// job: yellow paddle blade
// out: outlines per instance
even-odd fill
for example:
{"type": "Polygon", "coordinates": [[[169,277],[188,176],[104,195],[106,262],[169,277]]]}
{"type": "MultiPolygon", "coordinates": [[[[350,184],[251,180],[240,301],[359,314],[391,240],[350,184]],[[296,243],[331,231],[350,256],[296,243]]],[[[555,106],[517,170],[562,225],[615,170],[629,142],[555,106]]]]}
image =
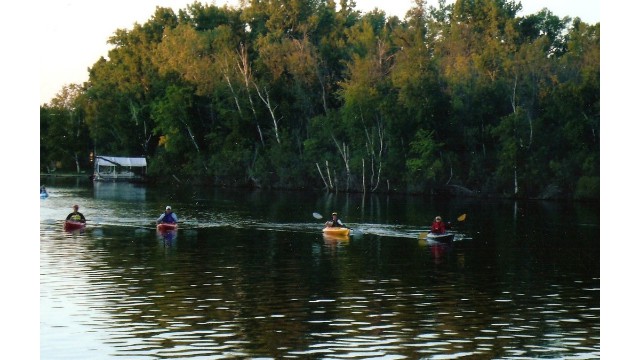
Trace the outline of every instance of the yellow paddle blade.
{"type": "Polygon", "coordinates": [[[464,214],[460,215],[457,219],[459,221],[464,221],[466,218],[466,214],[464,214]]]}
{"type": "Polygon", "coordinates": [[[424,240],[427,236],[428,233],[426,232],[420,232],[418,237],[420,241],[421,240],[424,240]]]}

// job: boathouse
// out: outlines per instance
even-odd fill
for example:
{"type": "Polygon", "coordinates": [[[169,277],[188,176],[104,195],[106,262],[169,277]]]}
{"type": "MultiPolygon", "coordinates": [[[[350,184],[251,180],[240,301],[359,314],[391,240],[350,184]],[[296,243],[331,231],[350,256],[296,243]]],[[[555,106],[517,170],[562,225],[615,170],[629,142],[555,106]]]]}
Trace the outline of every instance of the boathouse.
{"type": "Polygon", "coordinates": [[[94,162],[94,166],[93,181],[117,181],[142,182],[146,180],[146,175],[147,165],[146,158],[142,157],[126,157],[104,156],[96,156],[94,162]]]}

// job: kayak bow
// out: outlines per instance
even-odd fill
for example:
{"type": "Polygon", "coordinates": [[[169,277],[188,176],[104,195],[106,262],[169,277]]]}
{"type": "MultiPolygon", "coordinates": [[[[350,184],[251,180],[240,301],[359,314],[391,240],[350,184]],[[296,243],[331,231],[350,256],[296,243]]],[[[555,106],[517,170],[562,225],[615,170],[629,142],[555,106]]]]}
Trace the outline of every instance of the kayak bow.
{"type": "Polygon", "coordinates": [[[350,229],[345,227],[326,227],[322,230],[324,234],[336,236],[349,236],[350,234],[350,229]]]}
{"type": "Polygon", "coordinates": [[[455,234],[448,232],[443,233],[445,234],[440,234],[428,233],[426,237],[428,241],[429,240],[440,242],[451,242],[454,238],[455,234]]]}
{"type": "Polygon", "coordinates": [[[82,222],[70,220],[66,220],[63,227],[65,231],[72,231],[81,229],[85,228],[85,226],[86,224],[82,222]]]}
{"type": "Polygon", "coordinates": [[[158,224],[157,225],[157,230],[162,232],[163,231],[168,231],[177,230],[178,224],[176,223],[160,223],[158,224]]]}

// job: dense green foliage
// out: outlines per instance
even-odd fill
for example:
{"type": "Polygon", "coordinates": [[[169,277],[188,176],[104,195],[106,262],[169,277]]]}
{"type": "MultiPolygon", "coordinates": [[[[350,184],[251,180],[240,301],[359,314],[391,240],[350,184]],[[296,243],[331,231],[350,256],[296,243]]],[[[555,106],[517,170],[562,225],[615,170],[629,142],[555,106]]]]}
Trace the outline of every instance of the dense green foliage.
{"type": "Polygon", "coordinates": [[[469,193],[515,197],[554,197],[592,199],[599,198],[599,125],[600,27],[569,18],[561,19],[546,10],[520,18],[520,4],[504,0],[459,0],[453,5],[428,6],[425,0],[418,0],[403,20],[378,11],[362,14],[354,10],[353,0],[249,0],[239,9],[194,3],[176,14],[170,8],[159,8],[146,23],[129,30],[118,29],[108,41],[114,48],[90,68],[89,82],[64,88],[51,103],[41,107],[41,169],[90,169],[90,154],[121,156],[147,156],[150,176],[194,180],[220,185],[284,188],[324,188],[335,191],[430,193],[461,188],[469,193]]]}

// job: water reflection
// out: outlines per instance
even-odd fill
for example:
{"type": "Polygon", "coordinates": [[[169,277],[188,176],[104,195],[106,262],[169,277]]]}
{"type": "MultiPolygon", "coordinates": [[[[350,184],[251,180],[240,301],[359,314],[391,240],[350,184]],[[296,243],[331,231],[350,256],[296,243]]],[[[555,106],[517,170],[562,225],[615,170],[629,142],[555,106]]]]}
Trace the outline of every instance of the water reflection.
{"type": "Polygon", "coordinates": [[[336,244],[344,242],[348,242],[350,240],[350,236],[348,235],[328,234],[322,234],[323,238],[324,239],[326,244],[336,244]]]}
{"type": "Polygon", "coordinates": [[[177,238],[178,230],[156,230],[157,236],[162,239],[165,246],[169,246],[173,245],[174,240],[177,238]]]}
{"type": "MultiPolygon", "coordinates": [[[[56,188],[58,195],[41,203],[40,246],[40,347],[42,359],[137,358],[383,358],[388,359],[441,358],[565,358],[598,359],[600,355],[598,235],[574,226],[540,233],[534,223],[551,223],[533,207],[518,212],[517,224],[493,229],[474,225],[490,223],[497,213],[512,219],[513,206],[472,205],[492,211],[476,212],[463,230],[475,238],[450,244],[419,243],[418,233],[425,228],[420,221],[435,211],[432,207],[405,219],[400,205],[384,197],[363,201],[376,209],[359,209],[362,198],[348,200],[342,195],[307,200],[304,194],[281,194],[272,198],[264,194],[198,194],[199,206],[189,207],[190,198],[173,198],[187,224],[166,238],[148,224],[155,209],[166,203],[161,194],[148,190],[147,199],[148,214],[130,214],[134,209],[127,199],[105,200],[80,190],[56,188]],[[339,239],[322,237],[319,224],[308,218],[313,211],[325,211],[318,203],[329,209],[347,209],[350,223],[362,231],[358,237],[339,239]],[[91,215],[103,213],[107,221],[90,225],[84,234],[65,234],[57,217],[72,199],[81,199],[91,215]],[[533,212],[542,219],[528,218],[533,212]],[[100,210],[105,203],[110,211],[100,210]]],[[[406,207],[417,210],[418,200],[406,207]]]]}
{"type": "Polygon", "coordinates": [[[83,228],[68,229],[64,229],[63,227],[63,230],[67,236],[72,236],[72,237],[84,234],[85,230],[84,226],[83,228]]]}
{"type": "Polygon", "coordinates": [[[123,182],[93,182],[93,191],[95,199],[108,200],[142,201],[146,201],[146,187],[142,185],[123,182]]]}
{"type": "Polygon", "coordinates": [[[451,253],[452,249],[452,245],[448,243],[441,243],[437,241],[428,241],[428,245],[431,253],[434,260],[434,263],[438,264],[442,263],[445,259],[451,253]]]}

